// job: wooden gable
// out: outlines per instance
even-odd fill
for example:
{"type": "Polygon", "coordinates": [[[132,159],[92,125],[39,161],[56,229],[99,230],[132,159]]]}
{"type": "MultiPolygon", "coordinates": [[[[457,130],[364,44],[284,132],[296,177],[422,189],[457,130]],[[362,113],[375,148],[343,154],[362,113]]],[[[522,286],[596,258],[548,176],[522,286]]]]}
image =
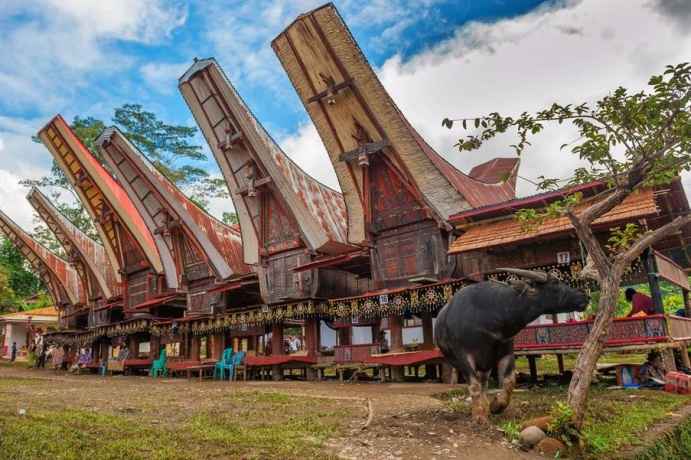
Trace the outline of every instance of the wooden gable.
{"type": "Polygon", "coordinates": [[[56,209],[47,197],[36,188],[32,188],[27,198],[38,214],[58,240],[67,254],[70,262],[78,272],[87,291],[88,298],[92,300],[101,299],[106,300],[118,297],[121,293],[120,285],[116,280],[116,275],[102,245],[88,237],[56,209]]]}

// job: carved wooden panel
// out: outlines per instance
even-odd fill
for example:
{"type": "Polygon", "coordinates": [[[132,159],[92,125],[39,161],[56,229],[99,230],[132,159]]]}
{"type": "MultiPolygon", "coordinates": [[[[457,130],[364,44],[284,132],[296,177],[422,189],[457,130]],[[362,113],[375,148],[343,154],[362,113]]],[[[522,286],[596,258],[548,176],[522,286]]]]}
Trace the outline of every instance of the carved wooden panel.
{"type": "Polygon", "coordinates": [[[307,262],[310,258],[302,249],[284,252],[276,255],[269,258],[266,273],[270,302],[275,302],[290,299],[297,299],[310,297],[313,289],[313,271],[295,272],[293,270],[296,266],[307,262]]]}
{"type": "Polygon", "coordinates": [[[128,307],[131,308],[145,301],[146,301],[150,289],[150,285],[149,281],[151,273],[150,271],[143,271],[129,276],[127,281],[128,285],[127,291],[128,295],[128,307]]]}
{"type": "Polygon", "coordinates": [[[300,234],[294,219],[287,214],[272,192],[262,193],[262,234],[263,246],[268,255],[298,247],[301,245],[300,234]]]}
{"type": "Polygon", "coordinates": [[[409,226],[387,231],[375,238],[375,250],[372,257],[374,282],[376,287],[402,286],[410,283],[411,279],[422,278],[433,280],[449,276],[449,266],[446,253],[447,244],[441,232],[433,221],[424,221],[409,226]]]}
{"type": "Polygon", "coordinates": [[[396,172],[381,158],[373,157],[369,169],[371,205],[371,228],[374,233],[386,229],[404,225],[424,219],[426,215],[425,210],[403,183],[396,172]]]}

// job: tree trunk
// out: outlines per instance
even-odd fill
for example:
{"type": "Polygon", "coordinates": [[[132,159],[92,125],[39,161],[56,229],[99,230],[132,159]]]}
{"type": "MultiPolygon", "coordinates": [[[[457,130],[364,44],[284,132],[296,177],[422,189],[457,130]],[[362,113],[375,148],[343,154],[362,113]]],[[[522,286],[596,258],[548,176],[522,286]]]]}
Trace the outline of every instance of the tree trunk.
{"type": "Polygon", "coordinates": [[[582,426],[585,414],[588,392],[593,374],[596,368],[596,364],[603,350],[609,330],[613,320],[617,304],[621,279],[623,270],[618,267],[613,267],[606,278],[600,280],[600,297],[598,305],[598,311],[593,326],[584,343],[578,355],[572,378],[570,383],[567,402],[573,411],[573,422],[579,430],[582,426]]]}

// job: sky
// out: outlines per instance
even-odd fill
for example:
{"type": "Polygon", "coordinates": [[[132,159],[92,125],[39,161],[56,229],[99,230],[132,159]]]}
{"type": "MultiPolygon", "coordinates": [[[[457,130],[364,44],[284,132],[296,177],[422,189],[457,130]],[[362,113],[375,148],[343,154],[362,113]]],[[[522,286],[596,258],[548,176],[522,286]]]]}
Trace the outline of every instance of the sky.
{"type": "MultiPolygon", "coordinates": [[[[110,123],[114,108],[126,103],[139,103],[168,123],[196,125],[177,88],[177,79],[196,58],[215,57],[260,121],[292,158],[314,177],[337,189],[337,180],[318,135],[271,48],[269,42],[297,16],[324,2],[307,0],[243,1],[213,0],[1,0],[0,9],[0,208],[28,230],[34,226],[32,209],[24,198],[28,190],[17,183],[24,178],[37,178],[50,172],[51,158],[47,150],[30,139],[54,114],[61,113],[69,121],[75,116],[92,116],[110,123]]],[[[441,119],[473,116],[497,111],[508,115],[537,110],[554,102],[577,103],[596,100],[619,86],[643,90],[650,76],[662,72],[665,65],[691,60],[691,0],[375,0],[367,2],[343,0],[334,1],[377,74],[407,117],[434,148],[463,171],[496,156],[511,156],[512,138],[498,138],[476,152],[460,154],[453,145],[464,132],[441,127],[441,119]]],[[[575,140],[573,130],[561,127],[541,134],[522,158],[518,188],[521,196],[535,192],[530,180],[539,176],[568,177],[579,162],[558,149],[561,144],[575,140]]],[[[230,200],[212,200],[210,211],[216,215],[233,208],[230,200]]],[[[220,173],[200,133],[198,139],[209,159],[204,165],[212,175],[220,173]]]]}

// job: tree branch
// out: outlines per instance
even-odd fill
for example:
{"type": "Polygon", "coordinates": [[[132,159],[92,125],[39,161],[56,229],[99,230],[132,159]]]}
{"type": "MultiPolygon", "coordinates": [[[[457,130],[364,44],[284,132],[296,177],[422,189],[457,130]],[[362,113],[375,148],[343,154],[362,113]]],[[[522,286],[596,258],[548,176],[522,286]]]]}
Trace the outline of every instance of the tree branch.
{"type": "Polygon", "coordinates": [[[615,258],[615,263],[619,263],[626,267],[631,264],[644,250],[680,229],[685,225],[691,222],[691,213],[677,217],[672,221],[653,231],[645,233],[624,252],[619,254],[615,258]]]}

